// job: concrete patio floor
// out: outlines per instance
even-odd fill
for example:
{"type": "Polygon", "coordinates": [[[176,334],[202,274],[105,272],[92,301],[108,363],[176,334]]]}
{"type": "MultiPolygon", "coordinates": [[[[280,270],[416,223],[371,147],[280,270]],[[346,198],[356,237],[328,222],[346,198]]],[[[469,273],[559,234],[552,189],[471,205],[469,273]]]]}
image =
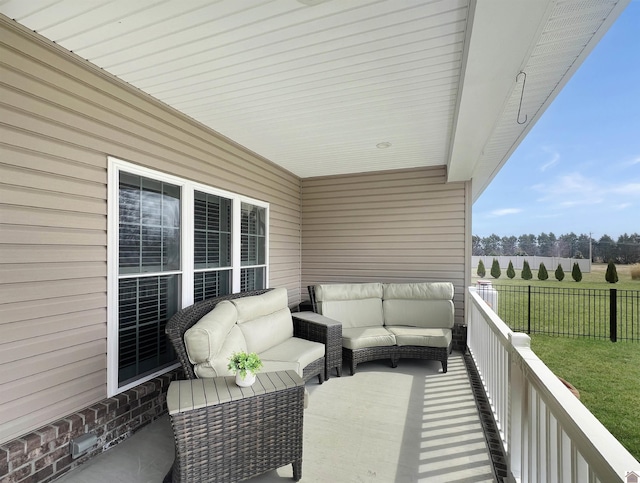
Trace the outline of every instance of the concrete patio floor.
{"type": "MultiPolygon", "coordinates": [[[[362,364],[355,376],[350,376],[346,366],[341,378],[334,377],[320,386],[315,379],[306,383],[311,397],[304,418],[303,482],[424,482],[469,483],[497,481],[463,356],[454,352],[449,360],[449,371],[442,375],[439,362],[402,359],[397,368],[392,369],[387,361],[374,361],[362,364]]],[[[169,417],[166,416],[142,429],[124,442],[84,464],[56,481],[62,483],[161,482],[174,459],[174,441],[169,417]]],[[[291,481],[293,467],[289,465],[250,480],[256,483],[291,481]]]]}

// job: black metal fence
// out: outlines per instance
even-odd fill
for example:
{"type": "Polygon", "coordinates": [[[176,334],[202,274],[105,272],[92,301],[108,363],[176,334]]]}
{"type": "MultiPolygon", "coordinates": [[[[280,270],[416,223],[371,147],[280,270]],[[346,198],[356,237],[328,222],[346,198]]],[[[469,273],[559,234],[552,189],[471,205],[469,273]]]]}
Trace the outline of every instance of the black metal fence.
{"type": "MultiPolygon", "coordinates": [[[[534,334],[543,334],[559,336],[599,338],[614,341],[640,341],[640,291],[609,289],[583,289],[528,286],[493,285],[493,289],[497,290],[497,313],[512,330],[534,334]]],[[[488,291],[492,290],[488,287],[478,292],[482,297],[496,304],[495,295],[488,291]]]]}

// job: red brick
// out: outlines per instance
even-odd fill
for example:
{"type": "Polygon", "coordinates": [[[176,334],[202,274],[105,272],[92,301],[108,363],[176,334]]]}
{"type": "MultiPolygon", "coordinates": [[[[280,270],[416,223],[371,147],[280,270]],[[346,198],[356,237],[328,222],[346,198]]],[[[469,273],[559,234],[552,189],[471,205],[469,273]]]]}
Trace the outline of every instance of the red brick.
{"type": "Polygon", "coordinates": [[[83,410],[78,413],[79,416],[83,418],[84,422],[85,425],[89,425],[94,423],[96,419],[96,412],[89,408],[83,410]]]}
{"type": "Polygon", "coordinates": [[[28,454],[35,449],[41,447],[42,443],[41,435],[34,433],[30,433],[20,438],[21,440],[25,441],[25,450],[28,454]]]}
{"type": "Polygon", "coordinates": [[[45,445],[51,441],[56,439],[57,435],[57,428],[51,425],[40,428],[35,432],[40,435],[41,439],[41,445],[45,445]]]}
{"type": "Polygon", "coordinates": [[[33,475],[35,481],[39,482],[52,475],[53,475],[54,471],[52,466],[48,466],[37,472],[33,475]]]}
{"type": "Polygon", "coordinates": [[[73,461],[72,455],[68,454],[59,460],[55,462],[55,470],[57,474],[61,474],[69,470],[73,461]]]}
{"type": "Polygon", "coordinates": [[[52,426],[56,428],[57,432],[57,437],[59,437],[64,434],[69,432],[71,427],[69,421],[63,420],[59,420],[52,423],[52,426]]]}
{"type": "Polygon", "coordinates": [[[130,404],[129,404],[132,409],[139,407],[141,403],[140,400],[141,399],[135,399],[131,401],[130,404]]]}
{"type": "Polygon", "coordinates": [[[109,398],[101,402],[106,408],[107,413],[111,412],[116,410],[118,406],[118,400],[113,398],[109,398]]]}
{"type": "Polygon", "coordinates": [[[36,472],[42,469],[47,466],[53,466],[54,462],[69,454],[69,447],[70,446],[66,445],[55,450],[45,455],[41,458],[34,461],[34,468],[36,472]]]}
{"type": "Polygon", "coordinates": [[[105,405],[101,404],[97,404],[92,408],[95,410],[96,418],[96,422],[99,418],[100,419],[105,417],[107,413],[107,409],[105,405]]]}
{"type": "Polygon", "coordinates": [[[79,415],[75,414],[73,414],[66,418],[65,418],[70,424],[70,429],[73,433],[73,431],[77,431],[78,429],[83,428],[84,424],[82,419],[79,415]]]}
{"type": "Polygon", "coordinates": [[[18,439],[14,439],[14,440],[4,444],[2,447],[9,455],[9,462],[17,456],[26,452],[26,446],[25,442],[18,439]]]}
{"type": "Polygon", "coordinates": [[[73,433],[68,432],[66,433],[65,433],[60,436],[49,445],[50,450],[54,450],[56,448],[62,447],[67,445],[74,436],[73,433]]]}
{"type": "Polygon", "coordinates": [[[148,394],[140,399],[141,404],[144,403],[155,400],[156,399],[160,396],[161,393],[159,391],[155,391],[153,392],[148,394]]]}
{"type": "Polygon", "coordinates": [[[118,417],[119,417],[129,412],[130,412],[131,408],[129,404],[127,404],[120,406],[115,412],[115,416],[118,417]]]}
{"type": "Polygon", "coordinates": [[[32,474],[32,469],[33,469],[31,464],[27,464],[18,468],[13,470],[8,476],[8,480],[2,480],[2,483],[12,483],[21,481],[28,477],[32,474]]]}
{"type": "Polygon", "coordinates": [[[29,459],[28,453],[21,453],[12,458],[9,462],[9,469],[10,471],[14,471],[17,469],[29,464],[30,457],[29,459]]]}

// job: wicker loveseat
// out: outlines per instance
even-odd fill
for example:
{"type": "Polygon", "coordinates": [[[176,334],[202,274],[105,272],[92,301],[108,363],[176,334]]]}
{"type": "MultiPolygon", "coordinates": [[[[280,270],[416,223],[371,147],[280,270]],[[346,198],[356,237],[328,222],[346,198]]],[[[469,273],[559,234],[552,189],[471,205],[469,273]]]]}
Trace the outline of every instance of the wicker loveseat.
{"type": "Polygon", "coordinates": [[[294,370],[306,381],[317,376],[320,384],[329,376],[329,370],[342,364],[334,360],[340,349],[340,324],[311,313],[296,313],[292,315],[288,306],[287,289],[279,288],[233,294],[198,302],[176,313],[167,324],[166,332],[182,365],[185,375],[189,379],[223,376],[232,374],[227,368],[228,358],[234,352],[242,350],[259,353],[263,361],[262,372],[294,370]],[[327,354],[331,361],[327,362],[327,354]]]}
{"type": "Polygon", "coordinates": [[[453,285],[448,282],[432,283],[391,283],[333,284],[308,286],[314,311],[342,323],[342,342],[343,360],[349,363],[352,376],[360,362],[390,358],[392,367],[396,367],[400,358],[415,358],[441,361],[443,373],[447,372],[448,355],[452,348],[452,330],[454,323],[453,285]]]}

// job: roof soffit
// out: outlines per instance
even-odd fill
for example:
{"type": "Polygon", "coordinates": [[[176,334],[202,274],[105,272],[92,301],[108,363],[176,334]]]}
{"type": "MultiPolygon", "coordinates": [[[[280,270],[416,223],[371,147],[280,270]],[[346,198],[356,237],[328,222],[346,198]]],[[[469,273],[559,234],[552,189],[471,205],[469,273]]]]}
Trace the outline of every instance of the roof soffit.
{"type": "Polygon", "coordinates": [[[476,2],[473,14],[460,90],[448,163],[448,181],[463,181],[471,179],[477,162],[484,148],[504,110],[505,105],[517,86],[516,77],[524,66],[539,37],[553,5],[553,0],[530,2],[515,2],[508,0],[487,2],[476,2]]]}

